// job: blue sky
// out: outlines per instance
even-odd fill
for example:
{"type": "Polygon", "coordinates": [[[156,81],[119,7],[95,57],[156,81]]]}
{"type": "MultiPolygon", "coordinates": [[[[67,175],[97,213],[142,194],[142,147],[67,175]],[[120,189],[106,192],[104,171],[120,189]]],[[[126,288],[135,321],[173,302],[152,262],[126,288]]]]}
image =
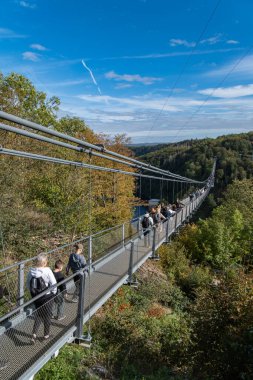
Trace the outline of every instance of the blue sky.
{"type": "Polygon", "coordinates": [[[253,93],[253,49],[251,50],[253,30],[253,0],[177,0],[0,0],[0,70],[5,74],[15,71],[29,77],[38,89],[46,92],[49,96],[56,95],[61,99],[60,115],[80,116],[93,130],[113,135],[125,132],[135,142],[173,142],[190,138],[215,137],[219,135],[248,131],[252,129],[253,93]]]}

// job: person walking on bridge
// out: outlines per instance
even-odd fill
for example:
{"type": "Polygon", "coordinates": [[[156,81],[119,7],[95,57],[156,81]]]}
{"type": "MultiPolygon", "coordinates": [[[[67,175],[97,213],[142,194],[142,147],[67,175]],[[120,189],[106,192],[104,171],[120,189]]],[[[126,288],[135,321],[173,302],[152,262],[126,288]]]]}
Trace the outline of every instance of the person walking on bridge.
{"type": "Polygon", "coordinates": [[[144,238],[144,246],[146,247],[150,247],[150,235],[151,229],[153,225],[153,220],[150,216],[149,213],[146,213],[143,218],[141,223],[142,225],[143,232],[144,238]]]}
{"type": "Polygon", "coordinates": [[[44,338],[45,340],[49,338],[51,319],[52,309],[53,303],[53,299],[57,292],[57,287],[52,288],[53,285],[56,285],[56,280],[51,269],[47,265],[47,256],[44,254],[39,254],[35,261],[35,267],[31,268],[28,274],[27,279],[27,286],[33,298],[48,289],[47,293],[38,299],[34,301],[35,308],[34,317],[34,324],[32,333],[33,335],[31,341],[34,344],[37,337],[37,333],[42,322],[43,322],[44,326],[44,338]]]}
{"type": "MultiPolygon", "coordinates": [[[[82,256],[83,249],[83,245],[80,243],[75,243],[74,248],[75,252],[70,254],[68,263],[66,269],[66,273],[68,276],[70,268],[73,274],[79,272],[81,268],[82,269],[86,267],[86,261],[83,255],[82,256]]],[[[73,295],[72,302],[78,302],[79,289],[80,285],[80,276],[77,274],[74,278],[75,285],[76,287],[75,291],[73,295]]]]}

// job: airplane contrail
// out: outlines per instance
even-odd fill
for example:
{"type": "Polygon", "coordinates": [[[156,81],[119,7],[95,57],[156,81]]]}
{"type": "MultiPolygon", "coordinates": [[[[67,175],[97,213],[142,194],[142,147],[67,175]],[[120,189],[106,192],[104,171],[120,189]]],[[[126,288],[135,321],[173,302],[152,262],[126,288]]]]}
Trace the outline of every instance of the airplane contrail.
{"type": "Polygon", "coordinates": [[[101,91],[92,72],[90,68],[88,67],[84,61],[83,59],[81,62],[85,69],[87,69],[87,70],[89,73],[91,77],[93,82],[96,86],[100,95],[102,95],[101,91]]]}

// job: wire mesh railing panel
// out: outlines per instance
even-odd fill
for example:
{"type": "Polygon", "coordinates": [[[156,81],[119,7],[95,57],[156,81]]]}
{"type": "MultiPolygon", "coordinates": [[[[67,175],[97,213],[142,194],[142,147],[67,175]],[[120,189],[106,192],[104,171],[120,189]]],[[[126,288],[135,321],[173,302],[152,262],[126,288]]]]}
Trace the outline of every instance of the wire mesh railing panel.
{"type": "Polygon", "coordinates": [[[186,217],[187,209],[187,207],[184,207],[182,210],[182,221],[185,221],[186,217]]]}
{"type": "Polygon", "coordinates": [[[168,221],[166,220],[162,222],[162,233],[161,235],[162,239],[166,239],[167,231],[168,231],[167,228],[168,221]]]}
{"type": "Polygon", "coordinates": [[[139,229],[139,219],[136,220],[132,221],[130,221],[125,223],[125,243],[129,242],[132,239],[138,235],[139,229]]]}
{"type": "Polygon", "coordinates": [[[166,235],[166,226],[167,222],[160,222],[158,228],[157,227],[158,233],[158,237],[159,241],[163,239],[165,239],[166,235]]]}
{"type": "Polygon", "coordinates": [[[0,308],[0,315],[2,315],[12,310],[16,307],[18,299],[18,274],[16,269],[11,268],[10,270],[0,273],[0,285],[1,289],[0,308]]]}
{"type": "MultiPolygon", "coordinates": [[[[35,308],[31,315],[24,319],[13,328],[9,328],[4,334],[0,335],[0,356],[7,364],[6,368],[1,370],[1,380],[13,379],[17,379],[23,374],[53,346],[76,322],[78,304],[66,300],[64,293],[59,293],[54,296],[50,295],[34,302],[35,308]],[[52,312],[59,313],[54,315],[59,318],[52,318],[52,312]]],[[[73,283],[71,292],[75,292],[76,287],[73,283]]]]}
{"type": "Polygon", "coordinates": [[[105,234],[101,234],[97,235],[92,238],[92,261],[94,262],[98,260],[102,257],[106,255],[111,252],[113,252],[123,246],[123,230],[122,225],[120,225],[110,231],[106,232],[105,234]]]}
{"type": "Polygon", "coordinates": [[[171,216],[168,220],[169,226],[169,234],[171,234],[174,229],[175,223],[175,216],[171,216]]]}
{"type": "Polygon", "coordinates": [[[178,228],[180,226],[181,222],[181,210],[177,212],[176,217],[176,228],[178,228]]]}

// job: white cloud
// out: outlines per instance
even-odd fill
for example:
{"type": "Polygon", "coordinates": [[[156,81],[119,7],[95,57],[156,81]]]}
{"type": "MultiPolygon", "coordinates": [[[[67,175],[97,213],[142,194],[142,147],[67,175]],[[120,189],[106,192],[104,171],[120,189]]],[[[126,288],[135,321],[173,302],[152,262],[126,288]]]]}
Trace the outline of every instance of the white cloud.
{"type": "MultiPolygon", "coordinates": [[[[112,103],[116,107],[117,105],[128,106],[132,109],[152,109],[161,110],[164,105],[165,98],[157,99],[153,99],[149,97],[141,96],[143,97],[122,98],[124,97],[101,96],[95,96],[83,94],[78,96],[78,98],[90,103],[102,103],[102,104],[106,103],[110,106],[112,103]]],[[[181,110],[173,105],[169,104],[166,107],[166,111],[177,112],[181,110]]]]}
{"type": "Polygon", "coordinates": [[[227,40],[226,43],[229,44],[234,45],[239,44],[239,41],[230,39],[231,40],[227,40]]]}
{"type": "Polygon", "coordinates": [[[163,80],[161,79],[163,78],[153,77],[143,77],[138,74],[130,75],[132,74],[125,74],[121,75],[114,72],[115,71],[110,71],[105,74],[105,77],[108,79],[113,79],[117,81],[136,82],[143,83],[141,84],[148,85],[153,84],[154,82],[163,80]]]}
{"type": "Polygon", "coordinates": [[[40,44],[32,44],[31,43],[30,48],[40,51],[44,51],[48,50],[47,48],[40,44]]]}
{"type": "Polygon", "coordinates": [[[121,56],[115,57],[117,56],[111,57],[106,57],[101,60],[109,60],[130,59],[156,59],[174,57],[182,56],[195,55],[203,55],[223,53],[231,52],[242,50],[242,48],[238,47],[235,48],[226,48],[216,49],[202,50],[186,51],[180,52],[160,53],[153,53],[145,55],[125,56],[121,56]]]}
{"type": "Polygon", "coordinates": [[[27,36],[20,34],[19,34],[15,32],[12,30],[5,28],[0,28],[0,39],[9,39],[20,38],[24,38],[27,36]]]}
{"type": "Polygon", "coordinates": [[[247,77],[252,78],[253,57],[253,54],[249,55],[246,55],[241,61],[240,57],[226,64],[220,68],[215,70],[209,71],[206,75],[210,77],[223,76],[227,75],[231,70],[231,72],[230,77],[233,73],[233,75],[247,77]]]}
{"type": "Polygon", "coordinates": [[[203,101],[198,97],[175,96],[170,98],[168,103],[166,96],[162,97],[155,97],[151,94],[135,97],[131,97],[94,96],[86,94],[82,94],[77,97],[67,97],[67,103],[62,104],[64,112],[84,118],[88,125],[97,132],[107,133],[111,135],[124,132],[133,137],[135,141],[139,140],[146,142],[152,138],[152,141],[165,141],[168,139],[175,141],[182,139],[197,137],[202,138],[206,136],[215,136],[229,133],[252,130],[253,97],[227,98],[211,98],[203,105],[203,101]],[[197,109],[202,105],[201,111],[194,114],[197,109]],[[189,115],[195,116],[189,121],[189,115]],[[164,111],[160,115],[160,111],[164,107],[164,111]],[[155,119],[159,115],[158,120],[155,119]],[[152,129],[151,133],[148,132],[152,129]]]}
{"type": "Polygon", "coordinates": [[[234,98],[246,96],[253,95],[253,84],[249,84],[247,85],[241,85],[230,87],[224,88],[221,87],[216,89],[214,88],[210,88],[203,90],[197,91],[201,94],[206,95],[210,95],[214,97],[225,98],[234,98]]]}
{"type": "Polygon", "coordinates": [[[134,86],[133,85],[129,83],[119,83],[113,88],[118,89],[130,88],[134,86]]]}
{"type": "Polygon", "coordinates": [[[40,59],[40,55],[36,53],[32,52],[25,52],[21,54],[23,55],[22,56],[24,60],[29,60],[35,62],[39,61],[40,59]]]}
{"type": "Polygon", "coordinates": [[[29,1],[23,1],[23,0],[19,2],[20,6],[24,7],[25,8],[34,9],[36,8],[36,4],[28,2],[29,1]]]}
{"type": "Polygon", "coordinates": [[[194,47],[196,46],[196,42],[190,42],[186,40],[180,39],[170,39],[169,44],[174,47],[175,46],[181,46],[190,47],[194,47]]]}
{"type": "Polygon", "coordinates": [[[213,45],[217,43],[222,41],[221,37],[222,35],[220,34],[215,35],[217,36],[210,37],[206,39],[201,40],[200,43],[201,44],[213,45]]]}
{"type": "Polygon", "coordinates": [[[52,81],[48,83],[44,83],[44,86],[51,87],[63,87],[74,86],[83,84],[87,84],[90,82],[86,79],[81,79],[79,80],[72,80],[66,81],[54,82],[52,81]]]}
{"type": "MultiPolygon", "coordinates": [[[[174,47],[175,46],[196,47],[196,42],[193,41],[191,42],[188,41],[183,39],[170,39],[169,44],[174,47]]],[[[217,43],[222,41],[221,37],[223,36],[221,34],[217,34],[217,35],[204,39],[202,39],[199,43],[199,44],[204,45],[214,45],[217,43]]]]}

